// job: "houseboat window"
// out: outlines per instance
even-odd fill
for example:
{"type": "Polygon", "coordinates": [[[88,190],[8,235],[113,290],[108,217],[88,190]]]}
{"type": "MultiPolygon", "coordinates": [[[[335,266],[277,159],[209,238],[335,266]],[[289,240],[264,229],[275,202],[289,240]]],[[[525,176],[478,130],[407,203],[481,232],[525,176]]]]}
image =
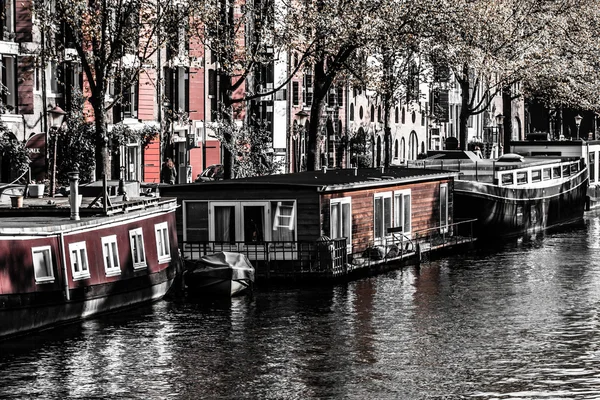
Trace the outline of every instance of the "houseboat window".
{"type": "Polygon", "coordinates": [[[521,172],[517,172],[517,184],[526,184],[528,181],[527,176],[527,172],[525,171],[521,172]]]}
{"type": "Polygon", "coordinates": [[[77,242],[69,244],[69,249],[71,265],[74,280],[81,279],[85,279],[90,277],[87,254],[86,242],[77,242]]]}
{"type": "Polygon", "coordinates": [[[440,227],[442,232],[446,232],[448,228],[448,189],[447,184],[441,184],[440,187],[440,227]]]}
{"type": "Polygon", "coordinates": [[[217,206],[216,204],[213,209],[214,211],[214,227],[215,241],[233,243],[236,239],[236,224],[235,205],[217,206]]]}
{"type": "Polygon", "coordinates": [[[589,170],[589,178],[590,182],[594,182],[596,181],[595,174],[595,168],[596,170],[595,163],[595,152],[590,152],[589,155],[589,164],[588,162],[589,170]]]}
{"type": "Polygon", "coordinates": [[[563,177],[567,177],[570,176],[570,169],[569,165],[563,165],[562,168],[562,175],[563,177]]]}
{"type": "Polygon", "coordinates": [[[130,244],[134,269],[142,268],[146,267],[146,261],[144,244],[143,239],[143,233],[141,228],[136,228],[136,229],[129,231],[130,239],[130,244]]]}
{"type": "Polygon", "coordinates": [[[374,236],[375,240],[380,240],[386,237],[388,230],[392,225],[392,198],[391,193],[387,192],[388,193],[381,193],[375,194],[374,201],[374,236]]]}
{"type": "Polygon", "coordinates": [[[571,173],[573,174],[577,172],[578,170],[578,163],[572,163],[570,167],[571,173]]]}
{"type": "Polygon", "coordinates": [[[204,201],[183,201],[183,207],[184,241],[209,241],[209,235],[208,231],[209,221],[208,202],[204,201]]]}
{"type": "Polygon", "coordinates": [[[294,201],[275,201],[271,203],[272,229],[272,241],[295,241],[295,205],[294,201]]]}
{"type": "Polygon", "coordinates": [[[113,276],[121,274],[118,249],[117,243],[117,239],[116,235],[113,235],[105,237],[101,237],[104,262],[106,276],[113,276]]]}
{"type": "Polygon", "coordinates": [[[502,185],[510,185],[514,183],[513,176],[512,172],[507,174],[502,174],[501,177],[502,185]]]}
{"type": "Polygon", "coordinates": [[[552,172],[550,168],[544,168],[542,173],[543,177],[543,180],[550,180],[552,177],[552,172]]]}
{"type": "Polygon", "coordinates": [[[256,242],[265,242],[265,207],[261,205],[243,205],[243,239],[245,243],[256,242]]]}
{"type": "Polygon", "coordinates": [[[347,198],[332,199],[330,203],[330,236],[332,239],[345,237],[347,240],[347,247],[351,248],[352,244],[352,221],[351,202],[351,198],[347,197],[347,198]]]}
{"type": "Polygon", "coordinates": [[[554,179],[562,177],[561,176],[561,167],[559,166],[557,166],[552,168],[552,176],[554,179]]]}
{"type": "Polygon", "coordinates": [[[155,226],[155,231],[157,250],[158,258],[158,262],[161,263],[169,262],[171,260],[169,238],[169,233],[167,221],[156,225],[155,226]]]}
{"type": "Polygon", "coordinates": [[[396,191],[394,194],[394,227],[402,227],[402,232],[406,235],[410,234],[411,230],[411,190],[406,190],[402,191],[396,191]]]}
{"type": "Polygon", "coordinates": [[[542,179],[542,174],[541,170],[532,170],[531,173],[531,178],[532,182],[540,182],[542,179]]]}
{"type": "Polygon", "coordinates": [[[36,283],[50,283],[54,282],[53,268],[51,254],[51,250],[50,246],[44,246],[42,247],[36,247],[32,248],[32,256],[36,283]]]}

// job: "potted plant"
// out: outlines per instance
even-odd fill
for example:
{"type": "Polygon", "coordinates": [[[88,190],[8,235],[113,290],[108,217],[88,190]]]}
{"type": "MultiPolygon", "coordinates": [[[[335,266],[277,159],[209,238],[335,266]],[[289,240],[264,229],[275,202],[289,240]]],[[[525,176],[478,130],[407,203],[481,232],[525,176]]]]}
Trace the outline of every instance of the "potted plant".
{"type": "Polygon", "coordinates": [[[45,188],[45,184],[42,182],[36,182],[34,179],[28,186],[28,191],[29,197],[34,198],[42,198],[44,194],[45,188]]]}

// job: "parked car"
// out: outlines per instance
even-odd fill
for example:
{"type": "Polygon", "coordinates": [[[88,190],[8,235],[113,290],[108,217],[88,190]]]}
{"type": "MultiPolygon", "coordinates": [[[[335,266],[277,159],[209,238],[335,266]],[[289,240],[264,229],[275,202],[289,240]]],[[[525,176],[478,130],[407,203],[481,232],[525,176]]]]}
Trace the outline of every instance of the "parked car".
{"type": "Polygon", "coordinates": [[[199,182],[219,180],[223,179],[224,172],[223,165],[219,164],[214,164],[209,166],[201,173],[197,175],[195,182],[199,182]]]}

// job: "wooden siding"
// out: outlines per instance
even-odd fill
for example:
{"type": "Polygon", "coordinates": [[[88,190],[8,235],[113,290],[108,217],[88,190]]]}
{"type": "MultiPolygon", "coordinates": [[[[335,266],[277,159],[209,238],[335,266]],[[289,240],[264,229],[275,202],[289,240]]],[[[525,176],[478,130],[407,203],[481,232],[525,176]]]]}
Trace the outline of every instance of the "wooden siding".
{"type": "Polygon", "coordinates": [[[352,217],[352,239],[354,252],[361,252],[374,243],[374,194],[380,193],[411,189],[411,232],[438,227],[440,222],[440,201],[439,197],[440,185],[444,183],[448,184],[449,207],[448,212],[450,224],[453,220],[452,201],[452,180],[446,179],[438,181],[423,182],[362,190],[357,190],[325,194],[321,205],[322,225],[322,230],[326,235],[330,235],[330,224],[329,211],[331,199],[347,197],[351,197],[352,217]]]}
{"type": "MultiPolygon", "coordinates": [[[[296,200],[297,241],[313,241],[320,236],[319,217],[319,197],[315,188],[292,187],[275,188],[271,186],[257,187],[247,187],[216,185],[209,183],[197,183],[197,190],[191,191],[187,188],[181,189],[176,186],[161,188],[161,196],[177,197],[179,205],[184,200],[217,201],[249,201],[296,200]]],[[[183,241],[183,210],[181,206],[176,211],[178,240],[183,241]]]]}
{"type": "Polygon", "coordinates": [[[30,56],[21,56],[18,60],[18,110],[19,114],[33,114],[34,109],[33,104],[33,85],[34,57],[30,56]]]}

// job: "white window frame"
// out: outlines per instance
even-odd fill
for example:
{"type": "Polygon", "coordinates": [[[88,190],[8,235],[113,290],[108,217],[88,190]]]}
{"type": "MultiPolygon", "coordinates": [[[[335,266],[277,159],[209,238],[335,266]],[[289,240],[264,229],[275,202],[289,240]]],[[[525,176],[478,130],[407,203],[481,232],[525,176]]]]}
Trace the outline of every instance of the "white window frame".
{"type": "Polygon", "coordinates": [[[393,236],[388,233],[385,224],[385,200],[389,199],[390,208],[389,219],[388,223],[389,227],[393,227],[393,221],[394,217],[393,210],[393,199],[392,192],[391,191],[387,192],[383,192],[375,193],[373,199],[373,234],[374,242],[379,244],[383,244],[386,240],[386,238],[393,236]],[[382,221],[382,229],[383,229],[381,237],[377,237],[375,228],[377,223],[376,218],[376,199],[381,199],[381,203],[382,207],[381,211],[382,221]]]}
{"type": "Polygon", "coordinates": [[[82,242],[69,243],[69,253],[72,275],[74,281],[77,280],[87,279],[90,278],[90,272],[88,259],[86,242],[82,240],[82,242]],[[78,271],[75,270],[76,265],[80,265],[80,270],[78,271]],[[76,255],[74,259],[73,255],[74,251],[76,255]]]}
{"type": "MultiPolygon", "coordinates": [[[[244,231],[245,227],[244,225],[245,217],[244,212],[245,214],[245,206],[256,206],[263,207],[264,211],[263,216],[263,230],[264,228],[263,237],[264,241],[271,241],[271,233],[272,229],[270,227],[271,220],[270,215],[270,201],[245,201],[240,203],[238,215],[236,208],[236,217],[239,215],[241,218],[236,218],[238,223],[239,226],[236,227],[237,232],[239,235],[239,240],[244,242],[244,231]]],[[[249,245],[247,242],[246,246],[249,245]]],[[[254,244],[250,244],[251,245],[254,246],[254,244]]]]}
{"type": "Polygon", "coordinates": [[[55,281],[54,272],[54,267],[52,261],[52,252],[50,246],[31,247],[32,255],[32,262],[34,270],[35,281],[37,285],[38,284],[52,283],[55,281]],[[36,259],[35,254],[41,251],[44,255],[43,257],[45,262],[47,262],[48,269],[51,275],[43,276],[38,276],[37,272],[41,266],[36,267],[36,259]]]}
{"type": "Polygon", "coordinates": [[[440,231],[442,233],[448,233],[449,221],[450,218],[449,213],[449,189],[447,183],[441,183],[440,186],[440,231]],[[442,188],[445,188],[446,195],[444,200],[442,197],[442,188]],[[443,215],[443,211],[445,211],[446,218],[445,221],[442,219],[443,215]]]}
{"type": "Polygon", "coordinates": [[[394,212],[393,210],[394,215],[393,219],[394,223],[394,227],[398,228],[402,228],[402,234],[406,237],[410,238],[412,231],[412,198],[411,189],[395,190],[394,193],[393,206],[394,212]],[[411,220],[406,223],[404,209],[405,211],[405,202],[407,196],[409,200],[408,207],[408,214],[411,220]],[[401,199],[402,203],[402,207],[399,207],[398,199],[401,199]],[[408,225],[408,230],[404,229],[406,224],[408,225]]]}
{"type": "Polygon", "coordinates": [[[341,233],[345,230],[348,232],[347,241],[347,250],[350,254],[352,251],[352,197],[344,197],[342,198],[336,198],[330,200],[330,231],[331,239],[336,239],[333,234],[334,230],[332,215],[333,215],[332,208],[338,206],[340,207],[339,214],[339,218],[338,225],[336,228],[337,231],[341,233]],[[349,207],[349,220],[344,221],[343,216],[343,205],[348,203],[349,207]]]}
{"type": "Polygon", "coordinates": [[[166,263],[171,261],[170,245],[168,224],[166,221],[155,225],[155,234],[157,250],[158,260],[158,264],[166,263]]]}
{"type": "Polygon", "coordinates": [[[110,236],[102,237],[101,239],[103,256],[106,276],[115,276],[121,274],[120,261],[119,257],[117,235],[112,235],[110,236]],[[116,264],[114,262],[116,259],[116,264]]]}
{"type": "Polygon", "coordinates": [[[141,227],[129,231],[129,236],[131,253],[132,257],[132,262],[134,270],[141,269],[147,267],[147,262],[142,228],[141,227]],[[141,252],[138,246],[138,255],[134,252],[136,248],[134,245],[134,242],[138,237],[141,244],[141,252]],[[135,262],[136,258],[141,261],[135,262]]]}

